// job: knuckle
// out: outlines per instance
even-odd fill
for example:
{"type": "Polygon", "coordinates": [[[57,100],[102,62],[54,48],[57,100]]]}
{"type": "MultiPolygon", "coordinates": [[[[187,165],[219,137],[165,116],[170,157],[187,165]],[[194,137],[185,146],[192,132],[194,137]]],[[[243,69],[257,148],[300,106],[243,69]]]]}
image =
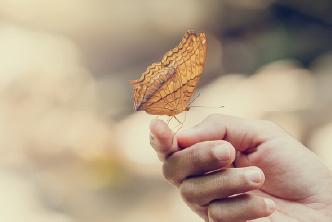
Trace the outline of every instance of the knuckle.
{"type": "Polygon", "coordinates": [[[184,180],[180,186],[180,192],[181,196],[184,200],[185,202],[190,203],[194,203],[196,198],[195,197],[196,189],[194,184],[189,180],[184,180]]]}

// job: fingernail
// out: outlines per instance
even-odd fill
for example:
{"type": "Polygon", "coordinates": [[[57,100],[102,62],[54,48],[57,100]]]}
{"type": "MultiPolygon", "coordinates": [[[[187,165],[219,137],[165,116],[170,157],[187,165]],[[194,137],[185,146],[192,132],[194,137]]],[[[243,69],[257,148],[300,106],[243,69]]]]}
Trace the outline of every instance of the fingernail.
{"type": "Polygon", "coordinates": [[[261,183],[262,179],[262,173],[259,171],[255,169],[249,169],[251,170],[247,170],[245,173],[248,180],[254,183],[261,183]]]}
{"type": "Polygon", "coordinates": [[[276,206],[275,202],[270,199],[266,198],[265,197],[264,201],[266,205],[267,209],[269,212],[273,212],[275,210],[276,206]]]}
{"type": "Polygon", "coordinates": [[[216,158],[221,161],[225,161],[229,160],[231,156],[231,152],[229,148],[230,147],[228,147],[224,145],[218,145],[220,146],[213,147],[212,150],[213,153],[216,158]]]}

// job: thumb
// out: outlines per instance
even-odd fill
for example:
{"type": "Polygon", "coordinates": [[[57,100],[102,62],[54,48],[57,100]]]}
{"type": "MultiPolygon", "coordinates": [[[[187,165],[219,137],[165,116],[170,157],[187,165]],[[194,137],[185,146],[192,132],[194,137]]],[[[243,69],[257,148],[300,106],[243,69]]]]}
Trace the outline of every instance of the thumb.
{"type": "Polygon", "coordinates": [[[168,126],[164,121],[156,119],[155,119],[151,121],[150,126],[150,143],[157,153],[160,160],[164,160],[170,155],[174,152],[179,150],[178,146],[177,145],[177,140],[174,133],[168,126]]]}

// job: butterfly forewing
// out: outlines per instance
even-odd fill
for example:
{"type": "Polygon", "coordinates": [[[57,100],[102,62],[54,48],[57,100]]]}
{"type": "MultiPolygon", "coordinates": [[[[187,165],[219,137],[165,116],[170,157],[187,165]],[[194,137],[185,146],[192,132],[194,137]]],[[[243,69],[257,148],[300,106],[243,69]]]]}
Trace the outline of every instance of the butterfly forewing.
{"type": "Polygon", "coordinates": [[[188,105],[204,68],[207,50],[207,41],[204,32],[197,35],[193,32],[187,32],[177,47],[166,53],[162,59],[161,62],[150,65],[138,80],[131,81],[134,91],[134,102],[136,110],[143,110],[150,114],[157,115],[163,115],[174,116],[188,109],[188,105]]]}

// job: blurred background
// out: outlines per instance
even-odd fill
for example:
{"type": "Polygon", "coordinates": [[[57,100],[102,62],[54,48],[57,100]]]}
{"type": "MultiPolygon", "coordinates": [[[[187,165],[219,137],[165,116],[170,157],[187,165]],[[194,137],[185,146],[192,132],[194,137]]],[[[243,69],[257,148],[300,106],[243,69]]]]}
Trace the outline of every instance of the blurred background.
{"type": "Polygon", "coordinates": [[[329,0],[310,1],[306,0],[205,0],[160,1],[152,0],[133,1],[97,0],[62,0],[54,1],[32,0],[0,0],[0,207],[0,221],[71,222],[193,221],[202,221],[182,203],[176,190],[161,177],[161,165],[148,143],[148,124],[154,117],[142,112],[134,113],[128,80],[138,78],[148,65],[161,59],[162,55],[177,44],[188,29],[207,33],[209,46],[207,61],[199,88],[200,96],[197,100],[196,105],[226,106],[221,109],[193,109],[187,113],[184,129],[202,121],[209,113],[223,113],[249,118],[262,118],[276,121],[320,156],[327,165],[332,168],[332,4],[329,0]]]}

